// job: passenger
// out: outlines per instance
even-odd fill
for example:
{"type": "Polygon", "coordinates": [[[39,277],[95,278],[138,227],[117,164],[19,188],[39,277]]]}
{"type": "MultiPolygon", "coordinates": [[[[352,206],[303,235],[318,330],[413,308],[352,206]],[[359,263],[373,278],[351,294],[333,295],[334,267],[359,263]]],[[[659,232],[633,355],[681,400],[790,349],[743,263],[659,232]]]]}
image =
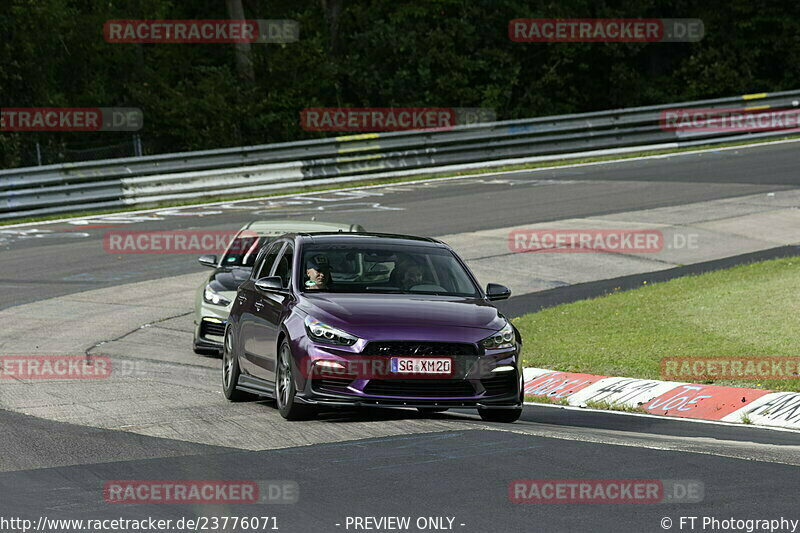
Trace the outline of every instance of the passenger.
{"type": "Polygon", "coordinates": [[[392,273],[392,281],[403,290],[408,290],[416,285],[423,284],[423,268],[416,260],[410,259],[406,259],[397,263],[395,269],[392,273]]]}

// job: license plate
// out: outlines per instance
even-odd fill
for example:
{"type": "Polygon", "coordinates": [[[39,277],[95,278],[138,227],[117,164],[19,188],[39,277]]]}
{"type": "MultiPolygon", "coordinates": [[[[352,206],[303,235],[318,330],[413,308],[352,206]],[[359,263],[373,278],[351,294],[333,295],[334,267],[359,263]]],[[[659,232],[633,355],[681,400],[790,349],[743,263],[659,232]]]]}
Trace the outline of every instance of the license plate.
{"type": "Polygon", "coordinates": [[[403,374],[419,374],[442,375],[452,375],[452,359],[448,358],[437,358],[427,357],[423,358],[405,357],[393,357],[391,360],[391,369],[392,373],[403,374]]]}

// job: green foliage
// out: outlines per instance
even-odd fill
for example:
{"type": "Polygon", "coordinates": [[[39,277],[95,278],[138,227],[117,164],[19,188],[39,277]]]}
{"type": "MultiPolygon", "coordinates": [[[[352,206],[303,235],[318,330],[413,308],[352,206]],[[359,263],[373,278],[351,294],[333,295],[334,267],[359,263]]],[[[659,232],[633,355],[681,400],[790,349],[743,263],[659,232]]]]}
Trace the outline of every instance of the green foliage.
{"type": "MultiPolygon", "coordinates": [[[[244,0],[245,14],[252,19],[295,19],[301,24],[300,42],[288,44],[253,45],[251,53],[256,75],[255,85],[240,80],[236,68],[233,44],[109,44],[103,38],[103,24],[110,19],[199,19],[226,18],[225,2],[217,0],[4,0],[0,5],[0,105],[7,107],[49,106],[140,107],[145,113],[145,127],[141,133],[149,153],[280,142],[321,136],[299,128],[299,111],[312,106],[440,106],[493,108],[500,120],[788,89],[800,87],[796,58],[800,52],[800,3],[729,1],[723,7],[699,0],[629,0],[625,2],[490,0],[415,0],[343,2],[335,49],[321,0],[244,0]],[[507,30],[510,19],[536,17],[640,17],[701,18],[707,35],[700,43],[520,43],[509,41],[507,30]]],[[[131,136],[116,133],[68,134],[0,134],[0,168],[24,164],[37,140],[47,149],[57,151],[68,145],[118,142],[131,136]]]]}

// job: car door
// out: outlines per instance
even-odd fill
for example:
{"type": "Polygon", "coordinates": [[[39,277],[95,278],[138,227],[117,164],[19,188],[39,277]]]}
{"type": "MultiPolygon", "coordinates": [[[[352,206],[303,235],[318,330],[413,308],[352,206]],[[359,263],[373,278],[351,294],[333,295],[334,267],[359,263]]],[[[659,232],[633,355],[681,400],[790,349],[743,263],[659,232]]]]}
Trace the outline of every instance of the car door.
{"type": "Polygon", "coordinates": [[[240,321],[240,340],[243,351],[244,358],[240,363],[242,370],[249,374],[266,379],[267,376],[260,363],[266,354],[262,353],[265,348],[259,335],[261,324],[260,312],[263,307],[263,294],[256,290],[254,284],[260,278],[269,276],[282,249],[285,245],[285,241],[277,241],[272,244],[256,263],[248,281],[240,287],[237,297],[242,310],[240,321]]]}
{"type": "MultiPolygon", "coordinates": [[[[277,339],[287,301],[291,298],[288,294],[283,294],[276,292],[264,292],[256,290],[255,317],[254,321],[253,334],[256,338],[257,357],[254,362],[259,368],[253,372],[258,372],[258,376],[268,380],[274,383],[277,364],[277,339]]],[[[290,291],[294,248],[292,243],[287,242],[275,262],[275,265],[269,276],[280,276],[284,290],[290,291]]]]}

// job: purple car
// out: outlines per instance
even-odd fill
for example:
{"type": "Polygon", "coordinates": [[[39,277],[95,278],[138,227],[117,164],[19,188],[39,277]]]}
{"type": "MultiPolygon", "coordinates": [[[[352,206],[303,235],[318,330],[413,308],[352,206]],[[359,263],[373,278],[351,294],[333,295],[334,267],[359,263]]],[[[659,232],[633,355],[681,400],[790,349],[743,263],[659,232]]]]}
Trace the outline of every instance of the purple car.
{"type": "Polygon", "coordinates": [[[356,233],[287,234],[260,251],[249,279],[240,285],[225,331],[223,351],[223,384],[225,396],[233,402],[261,396],[274,397],[282,417],[291,420],[312,418],[320,406],[414,407],[425,413],[444,411],[451,407],[476,408],[484,421],[515,422],[521,414],[523,395],[519,332],[490,302],[510,297],[510,289],[491,282],[484,293],[465,264],[445,243],[432,239],[395,235],[356,233]]]}

